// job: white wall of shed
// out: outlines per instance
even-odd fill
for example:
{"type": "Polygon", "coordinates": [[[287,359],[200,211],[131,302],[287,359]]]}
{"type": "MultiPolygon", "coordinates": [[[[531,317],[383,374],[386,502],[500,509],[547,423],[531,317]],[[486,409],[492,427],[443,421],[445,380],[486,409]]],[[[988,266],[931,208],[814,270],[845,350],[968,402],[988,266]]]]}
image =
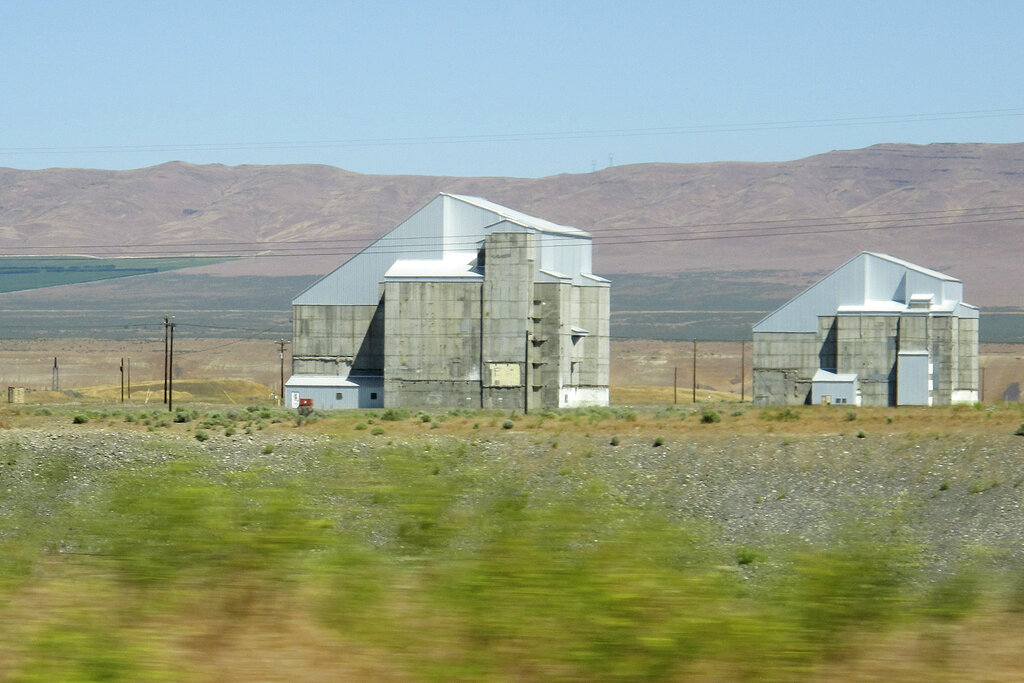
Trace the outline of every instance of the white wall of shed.
{"type": "Polygon", "coordinates": [[[568,408],[592,406],[605,406],[609,405],[609,391],[608,387],[589,387],[563,386],[560,391],[560,395],[559,408],[568,408]]]}

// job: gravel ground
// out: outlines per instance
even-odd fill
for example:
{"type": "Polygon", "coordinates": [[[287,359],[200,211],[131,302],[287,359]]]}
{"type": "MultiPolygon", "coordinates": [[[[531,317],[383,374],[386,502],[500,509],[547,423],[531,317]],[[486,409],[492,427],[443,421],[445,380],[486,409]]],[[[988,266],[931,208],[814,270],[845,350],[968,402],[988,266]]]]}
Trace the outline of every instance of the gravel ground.
{"type": "MultiPolygon", "coordinates": [[[[656,448],[650,439],[624,437],[616,447],[606,439],[541,433],[507,432],[470,442],[466,458],[476,467],[493,467],[496,473],[514,472],[528,487],[570,493],[597,479],[609,495],[627,504],[658,510],[673,518],[695,518],[706,521],[721,542],[763,548],[779,541],[821,543],[852,520],[871,525],[882,538],[898,538],[924,548],[924,556],[940,571],[983,556],[1007,566],[1024,565],[1024,437],[966,434],[941,437],[895,434],[858,438],[852,435],[712,435],[696,440],[670,439],[656,448]]],[[[201,444],[185,434],[58,427],[51,429],[11,429],[0,431],[0,500],[0,516],[12,494],[45,476],[56,451],[67,453],[73,463],[53,496],[69,498],[82,495],[96,478],[111,470],[132,470],[176,458],[191,448],[204,451],[228,470],[264,469],[284,475],[307,474],[315,454],[329,448],[342,458],[370,458],[389,438],[340,439],[306,432],[261,432],[251,436],[217,437],[201,444]]],[[[452,437],[426,436],[389,441],[416,446],[451,443],[452,437]]]]}

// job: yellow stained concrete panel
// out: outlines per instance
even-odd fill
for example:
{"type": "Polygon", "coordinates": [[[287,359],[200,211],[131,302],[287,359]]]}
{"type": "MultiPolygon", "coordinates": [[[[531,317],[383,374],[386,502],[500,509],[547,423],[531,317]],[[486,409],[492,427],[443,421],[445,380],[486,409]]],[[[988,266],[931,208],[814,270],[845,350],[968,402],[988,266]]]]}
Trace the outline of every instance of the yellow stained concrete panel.
{"type": "Polygon", "coordinates": [[[520,371],[520,366],[516,363],[489,363],[489,368],[491,380],[490,386],[521,386],[520,371]]]}

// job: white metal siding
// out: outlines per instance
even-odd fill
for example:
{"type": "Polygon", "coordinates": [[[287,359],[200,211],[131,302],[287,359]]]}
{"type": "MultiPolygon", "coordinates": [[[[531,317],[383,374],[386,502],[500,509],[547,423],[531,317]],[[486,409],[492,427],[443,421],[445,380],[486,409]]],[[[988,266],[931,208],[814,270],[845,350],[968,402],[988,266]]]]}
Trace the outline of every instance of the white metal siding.
{"type": "Polygon", "coordinates": [[[859,405],[856,398],[856,381],[814,381],[812,384],[812,404],[821,404],[823,397],[828,396],[832,405],[859,405]]]}
{"type": "Polygon", "coordinates": [[[362,379],[358,385],[343,380],[339,377],[339,386],[327,386],[302,384],[302,375],[294,375],[285,386],[286,406],[297,407],[298,399],[313,399],[313,409],[322,410],[335,410],[383,407],[383,387],[382,380],[362,379]]]}
{"type": "Polygon", "coordinates": [[[913,294],[932,294],[936,304],[949,308],[962,301],[963,291],[962,283],[954,278],[885,255],[862,252],[766,317],[754,325],[754,332],[816,332],[818,316],[834,315],[840,306],[863,306],[873,301],[882,302],[893,301],[906,303],[913,294]]]}
{"type": "Polygon", "coordinates": [[[897,376],[897,405],[929,405],[930,374],[929,370],[930,366],[929,355],[925,352],[898,353],[897,376]]]}
{"type": "Polygon", "coordinates": [[[855,305],[863,302],[866,267],[863,260],[869,255],[862,253],[841,266],[814,285],[795,297],[754,326],[754,332],[817,332],[818,317],[822,315],[834,315],[838,307],[844,305],[855,305]]]}
{"type": "Polygon", "coordinates": [[[397,259],[437,259],[443,256],[442,241],[443,197],[439,196],[418,211],[394,229],[303,292],[293,300],[293,305],[375,305],[378,301],[378,285],[383,279],[386,272],[397,259]]]}
{"type": "Polygon", "coordinates": [[[592,284],[583,282],[582,274],[591,272],[591,240],[587,238],[547,234],[538,235],[539,253],[537,260],[537,270],[546,270],[556,272],[571,277],[574,284],[592,284]]]}
{"type": "Polygon", "coordinates": [[[449,196],[442,196],[444,211],[443,219],[444,246],[447,251],[471,251],[477,249],[485,236],[485,229],[501,221],[501,218],[492,212],[449,196]]]}

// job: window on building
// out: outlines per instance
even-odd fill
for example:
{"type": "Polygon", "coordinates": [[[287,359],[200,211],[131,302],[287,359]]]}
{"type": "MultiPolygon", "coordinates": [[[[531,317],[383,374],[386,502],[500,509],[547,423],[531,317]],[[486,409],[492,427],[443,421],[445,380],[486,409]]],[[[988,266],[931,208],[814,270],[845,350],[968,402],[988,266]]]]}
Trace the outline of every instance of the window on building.
{"type": "Polygon", "coordinates": [[[370,399],[372,400],[376,400],[377,398],[377,393],[375,392],[371,392],[370,395],[370,399]]]}
{"type": "Polygon", "coordinates": [[[336,400],[342,400],[343,396],[343,392],[337,392],[336,395],[336,400]]]}

